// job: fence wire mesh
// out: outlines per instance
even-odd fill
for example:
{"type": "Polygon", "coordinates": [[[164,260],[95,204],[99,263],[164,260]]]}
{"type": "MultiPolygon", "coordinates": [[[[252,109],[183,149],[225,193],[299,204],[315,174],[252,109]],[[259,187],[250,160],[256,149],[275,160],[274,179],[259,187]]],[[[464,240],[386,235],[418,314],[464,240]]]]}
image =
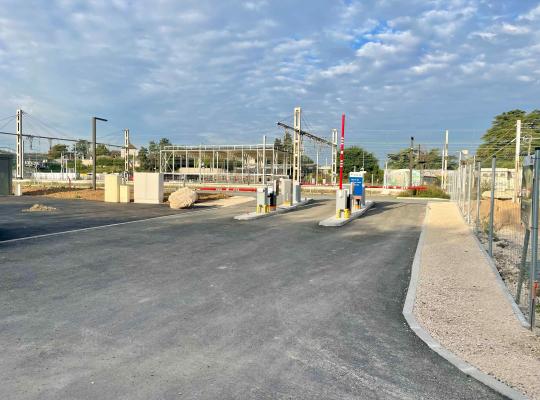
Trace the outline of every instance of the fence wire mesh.
{"type": "Polygon", "coordinates": [[[539,320],[540,313],[538,293],[531,293],[535,277],[531,283],[531,267],[532,259],[528,221],[523,219],[522,202],[522,185],[523,169],[507,168],[513,164],[514,160],[499,158],[477,162],[473,158],[461,162],[457,170],[450,175],[448,188],[452,200],[456,202],[465,220],[471,227],[481,243],[492,259],[508,289],[529,322],[533,321],[536,329],[540,327],[539,320]]]}

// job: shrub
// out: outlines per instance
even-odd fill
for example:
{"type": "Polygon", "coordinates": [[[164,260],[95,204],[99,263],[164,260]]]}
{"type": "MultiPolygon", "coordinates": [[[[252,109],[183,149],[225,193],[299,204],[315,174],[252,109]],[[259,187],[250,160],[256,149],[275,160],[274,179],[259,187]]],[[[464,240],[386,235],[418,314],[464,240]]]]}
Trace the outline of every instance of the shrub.
{"type": "Polygon", "coordinates": [[[406,197],[432,198],[437,198],[448,199],[451,197],[443,190],[437,186],[428,186],[426,189],[422,190],[415,189],[409,190],[404,191],[399,194],[399,196],[406,197]]]}

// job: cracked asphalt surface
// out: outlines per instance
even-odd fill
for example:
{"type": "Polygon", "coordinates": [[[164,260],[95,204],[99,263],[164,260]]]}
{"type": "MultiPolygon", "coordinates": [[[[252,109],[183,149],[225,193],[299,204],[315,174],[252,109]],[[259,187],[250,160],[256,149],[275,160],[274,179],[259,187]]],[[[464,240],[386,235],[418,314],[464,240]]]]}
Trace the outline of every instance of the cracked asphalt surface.
{"type": "MultiPolygon", "coordinates": [[[[462,373],[429,349],[407,326],[401,313],[426,205],[422,204],[381,201],[365,216],[341,228],[321,228],[316,223],[334,212],[333,201],[319,201],[301,210],[264,219],[242,222],[231,219],[246,207],[235,207],[178,213],[172,217],[9,243],[0,243],[0,382],[0,399],[497,399],[502,396],[462,373]]],[[[89,204],[85,211],[76,212],[85,202],[54,201],[58,215],[19,215],[22,207],[12,198],[0,198],[0,231],[2,240],[87,226],[154,216],[157,208],[106,207],[89,204]],[[29,230],[17,226],[18,217],[29,230]]]]}

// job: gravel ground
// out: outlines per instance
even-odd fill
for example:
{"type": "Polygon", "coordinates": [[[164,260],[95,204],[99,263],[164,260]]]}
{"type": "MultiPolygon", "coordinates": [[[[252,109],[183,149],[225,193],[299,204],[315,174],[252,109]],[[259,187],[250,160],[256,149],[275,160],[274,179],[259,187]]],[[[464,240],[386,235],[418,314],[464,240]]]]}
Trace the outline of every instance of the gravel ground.
{"type": "Polygon", "coordinates": [[[532,399],[540,399],[540,338],[523,328],[515,316],[490,267],[487,263],[454,203],[429,203],[425,242],[421,256],[421,269],[415,307],[415,314],[421,324],[445,347],[476,367],[524,393],[532,399]]]}

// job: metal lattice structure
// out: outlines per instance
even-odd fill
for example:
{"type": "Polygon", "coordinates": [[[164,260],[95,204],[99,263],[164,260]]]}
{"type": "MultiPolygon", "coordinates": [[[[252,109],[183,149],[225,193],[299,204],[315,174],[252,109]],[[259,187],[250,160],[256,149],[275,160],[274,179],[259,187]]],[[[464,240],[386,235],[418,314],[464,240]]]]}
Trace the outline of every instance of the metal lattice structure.
{"type": "Polygon", "coordinates": [[[268,182],[283,177],[287,178],[291,174],[293,158],[291,153],[287,151],[281,146],[277,146],[273,144],[238,145],[177,145],[165,146],[160,149],[160,170],[166,180],[175,181],[220,182],[243,184],[254,184],[268,182]]]}

